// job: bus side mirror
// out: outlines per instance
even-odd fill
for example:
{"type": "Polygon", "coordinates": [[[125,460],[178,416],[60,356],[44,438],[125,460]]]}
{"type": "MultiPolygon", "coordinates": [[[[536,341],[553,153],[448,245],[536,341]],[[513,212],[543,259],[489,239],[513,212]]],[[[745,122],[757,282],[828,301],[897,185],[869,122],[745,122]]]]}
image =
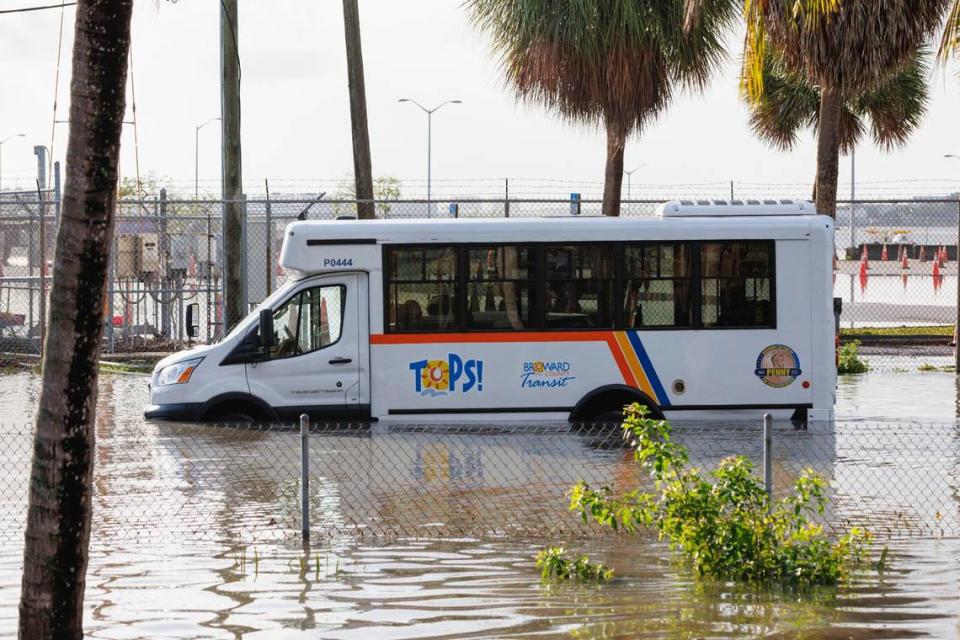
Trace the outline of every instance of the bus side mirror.
{"type": "Polygon", "coordinates": [[[275,346],[274,339],[273,312],[271,308],[261,309],[259,316],[259,321],[260,343],[261,347],[265,349],[275,346]]]}
{"type": "Polygon", "coordinates": [[[185,323],[187,336],[190,338],[197,338],[199,334],[199,303],[192,303],[187,305],[185,312],[185,323]]]}

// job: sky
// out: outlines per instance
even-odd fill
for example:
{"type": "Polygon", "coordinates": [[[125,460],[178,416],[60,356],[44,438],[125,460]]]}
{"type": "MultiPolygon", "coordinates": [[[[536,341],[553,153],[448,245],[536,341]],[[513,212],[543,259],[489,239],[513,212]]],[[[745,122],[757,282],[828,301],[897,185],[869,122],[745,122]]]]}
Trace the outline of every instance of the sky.
{"type": "MultiPolygon", "coordinates": [[[[602,184],[606,136],[596,128],[570,125],[538,106],[520,105],[504,82],[486,37],[474,28],[460,0],[359,0],[374,175],[396,176],[404,182],[404,195],[416,195],[426,179],[426,115],[400,97],[410,97],[429,107],[452,98],[464,103],[445,106],[433,116],[433,177],[435,191],[444,187],[496,191],[510,177],[513,195],[533,195],[546,188],[589,191],[602,184]]],[[[337,0],[240,0],[239,37],[242,74],[242,137],[245,190],[262,193],[264,177],[273,189],[309,189],[342,181],[353,169],[341,1],[337,0]]],[[[124,176],[153,175],[187,193],[193,188],[195,126],[219,114],[219,3],[215,0],[135,0],[133,31],[133,76],[137,126],[125,125],[120,170],[124,176]]],[[[791,152],[776,151],[752,136],[737,87],[740,34],[728,37],[732,57],[702,94],[680,93],[663,116],[627,143],[626,168],[641,166],[630,179],[633,197],[666,193],[709,195],[733,180],[739,190],[770,195],[796,195],[812,181],[816,149],[811,133],[791,152]]],[[[68,119],[74,8],[66,8],[59,77],[56,82],[60,10],[0,15],[0,140],[18,132],[27,135],[2,144],[2,185],[30,183],[35,175],[34,144],[52,146],[55,159],[64,160],[67,125],[58,125],[51,141],[55,87],[59,93],[58,119],[68,119]]],[[[960,188],[960,161],[942,158],[946,153],[960,154],[960,76],[957,65],[932,71],[929,115],[906,147],[888,154],[866,142],[856,153],[857,195],[912,195],[960,188]]],[[[217,189],[220,172],[218,121],[200,130],[199,173],[204,189],[217,189]]],[[[841,197],[849,192],[850,161],[841,160],[841,197]]],[[[46,3],[38,0],[0,0],[0,10],[46,3]]],[[[128,82],[128,120],[132,120],[130,86],[128,82]]]]}

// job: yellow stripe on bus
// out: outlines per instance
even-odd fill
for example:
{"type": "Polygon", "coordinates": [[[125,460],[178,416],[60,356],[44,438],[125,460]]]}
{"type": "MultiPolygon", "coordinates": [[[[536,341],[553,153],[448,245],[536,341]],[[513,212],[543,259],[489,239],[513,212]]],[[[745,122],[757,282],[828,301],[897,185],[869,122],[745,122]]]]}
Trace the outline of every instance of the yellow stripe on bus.
{"type": "Polygon", "coordinates": [[[615,332],[615,336],[627,363],[638,383],[642,391],[648,395],[651,399],[656,400],[657,397],[641,364],[625,332],[615,332]]]}

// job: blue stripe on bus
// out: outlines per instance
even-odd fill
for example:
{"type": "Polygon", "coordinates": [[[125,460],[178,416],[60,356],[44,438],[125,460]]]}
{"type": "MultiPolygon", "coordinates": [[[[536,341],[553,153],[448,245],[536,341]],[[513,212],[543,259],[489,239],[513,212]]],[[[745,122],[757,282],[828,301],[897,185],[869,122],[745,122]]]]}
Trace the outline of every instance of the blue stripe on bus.
{"type": "Polygon", "coordinates": [[[637,331],[631,331],[627,330],[627,335],[657,397],[657,400],[662,408],[670,406],[669,398],[666,393],[657,373],[640,339],[637,331]]]}

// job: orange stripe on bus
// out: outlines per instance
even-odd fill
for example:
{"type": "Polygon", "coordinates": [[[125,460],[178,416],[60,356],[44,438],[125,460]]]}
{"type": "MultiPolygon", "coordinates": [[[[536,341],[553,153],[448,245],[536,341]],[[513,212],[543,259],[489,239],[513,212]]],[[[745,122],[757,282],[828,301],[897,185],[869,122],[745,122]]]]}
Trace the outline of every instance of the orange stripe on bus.
{"type": "Polygon", "coordinates": [[[631,371],[621,348],[613,334],[609,334],[606,341],[623,378],[625,383],[629,386],[637,387],[638,385],[636,378],[631,371]]]}
{"type": "Polygon", "coordinates": [[[579,332],[565,331],[556,332],[499,332],[396,334],[372,334],[370,338],[371,344],[436,344],[459,343],[509,343],[532,342],[577,342],[608,341],[612,332],[596,331],[579,332]]]}

